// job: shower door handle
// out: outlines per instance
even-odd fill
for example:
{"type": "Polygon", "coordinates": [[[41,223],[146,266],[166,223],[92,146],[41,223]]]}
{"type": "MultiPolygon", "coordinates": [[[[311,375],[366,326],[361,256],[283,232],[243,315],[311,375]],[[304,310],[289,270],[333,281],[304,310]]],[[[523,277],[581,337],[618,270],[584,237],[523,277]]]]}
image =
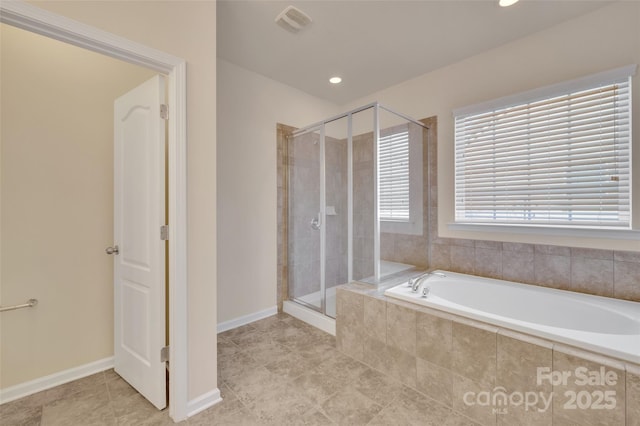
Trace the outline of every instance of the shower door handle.
{"type": "Polygon", "coordinates": [[[319,216],[313,218],[310,223],[312,229],[317,230],[319,230],[321,226],[320,219],[320,215],[317,215],[319,216]]]}

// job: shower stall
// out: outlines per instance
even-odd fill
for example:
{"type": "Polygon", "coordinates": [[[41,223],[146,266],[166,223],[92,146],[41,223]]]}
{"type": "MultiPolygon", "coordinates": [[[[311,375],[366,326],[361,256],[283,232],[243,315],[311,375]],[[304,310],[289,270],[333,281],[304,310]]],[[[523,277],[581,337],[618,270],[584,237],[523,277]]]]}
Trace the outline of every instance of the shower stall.
{"type": "Polygon", "coordinates": [[[287,292],[284,298],[333,319],[336,315],[335,287],[353,281],[377,284],[389,276],[415,268],[428,268],[429,198],[425,192],[428,187],[427,161],[428,133],[424,124],[377,103],[373,103],[291,132],[286,139],[285,157],[286,205],[285,209],[287,292]]]}

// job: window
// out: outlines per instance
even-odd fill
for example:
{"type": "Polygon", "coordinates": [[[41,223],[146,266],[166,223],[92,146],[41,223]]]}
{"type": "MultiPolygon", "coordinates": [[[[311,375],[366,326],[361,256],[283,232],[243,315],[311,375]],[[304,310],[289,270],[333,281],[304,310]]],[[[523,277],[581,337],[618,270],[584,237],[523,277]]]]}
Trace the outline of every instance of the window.
{"type": "Polygon", "coordinates": [[[423,231],[423,137],[423,128],[413,123],[409,123],[391,127],[381,130],[378,146],[379,163],[379,218],[382,232],[401,234],[422,235],[423,231]]]}
{"type": "Polygon", "coordinates": [[[410,208],[409,201],[410,197],[409,160],[409,132],[407,126],[403,126],[403,129],[390,132],[382,132],[379,141],[379,162],[380,220],[408,222],[410,218],[410,208]]]}
{"type": "Polygon", "coordinates": [[[629,229],[631,225],[630,187],[631,113],[631,76],[635,71],[635,65],[483,104],[455,111],[455,223],[483,224],[613,228],[629,229]]]}

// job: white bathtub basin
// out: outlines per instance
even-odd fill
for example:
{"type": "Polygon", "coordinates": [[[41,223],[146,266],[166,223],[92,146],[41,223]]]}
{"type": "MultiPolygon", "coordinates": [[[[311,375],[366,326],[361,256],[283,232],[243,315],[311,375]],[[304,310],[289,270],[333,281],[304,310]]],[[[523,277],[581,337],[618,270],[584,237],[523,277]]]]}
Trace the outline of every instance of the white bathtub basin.
{"type": "Polygon", "coordinates": [[[640,303],[522,284],[443,271],[438,271],[444,273],[446,277],[432,275],[423,284],[431,289],[427,298],[421,297],[421,292],[413,293],[406,283],[387,290],[385,295],[503,327],[586,349],[636,363],[640,363],[640,303]]]}

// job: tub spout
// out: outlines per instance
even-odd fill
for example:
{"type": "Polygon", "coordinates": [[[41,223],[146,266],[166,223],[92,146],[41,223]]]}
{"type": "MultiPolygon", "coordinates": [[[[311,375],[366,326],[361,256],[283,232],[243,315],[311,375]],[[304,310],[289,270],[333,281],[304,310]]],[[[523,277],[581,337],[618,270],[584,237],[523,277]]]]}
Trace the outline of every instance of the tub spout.
{"type": "Polygon", "coordinates": [[[427,272],[427,273],[411,279],[409,281],[409,285],[411,286],[412,290],[414,293],[418,291],[422,283],[432,276],[446,277],[447,276],[443,273],[439,272],[427,272]]]}

